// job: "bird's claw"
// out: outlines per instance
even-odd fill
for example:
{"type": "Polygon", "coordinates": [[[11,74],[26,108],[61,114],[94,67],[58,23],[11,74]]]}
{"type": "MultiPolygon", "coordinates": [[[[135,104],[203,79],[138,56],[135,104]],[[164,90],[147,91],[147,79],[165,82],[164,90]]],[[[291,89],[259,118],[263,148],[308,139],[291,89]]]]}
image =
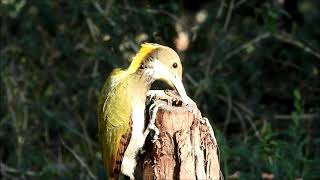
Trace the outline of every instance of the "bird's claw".
{"type": "Polygon", "coordinates": [[[142,155],[147,151],[145,149],[141,148],[139,152],[140,152],[141,156],[142,155]]]}
{"type": "Polygon", "coordinates": [[[145,134],[146,137],[150,131],[151,130],[155,131],[154,132],[153,140],[152,141],[153,143],[157,140],[160,133],[159,129],[156,127],[155,123],[157,112],[160,106],[164,105],[162,104],[151,104],[149,108],[149,113],[150,121],[148,126],[147,127],[145,134]]]}
{"type": "Polygon", "coordinates": [[[159,136],[160,132],[158,128],[153,124],[149,124],[148,128],[149,130],[153,130],[154,131],[154,135],[152,140],[151,140],[153,143],[159,139],[159,136]]]}
{"type": "Polygon", "coordinates": [[[158,91],[156,90],[151,90],[153,91],[148,91],[147,98],[148,96],[147,101],[146,105],[147,104],[148,105],[155,101],[155,100],[159,98],[158,95],[158,91]]]}

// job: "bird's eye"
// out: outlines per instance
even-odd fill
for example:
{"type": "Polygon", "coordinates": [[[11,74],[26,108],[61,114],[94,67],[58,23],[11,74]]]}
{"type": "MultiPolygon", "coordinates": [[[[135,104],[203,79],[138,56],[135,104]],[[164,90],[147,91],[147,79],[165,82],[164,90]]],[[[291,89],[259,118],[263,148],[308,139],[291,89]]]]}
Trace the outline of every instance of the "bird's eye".
{"type": "Polygon", "coordinates": [[[179,67],[177,66],[179,65],[175,62],[176,63],[173,63],[172,67],[175,68],[179,67]]]}

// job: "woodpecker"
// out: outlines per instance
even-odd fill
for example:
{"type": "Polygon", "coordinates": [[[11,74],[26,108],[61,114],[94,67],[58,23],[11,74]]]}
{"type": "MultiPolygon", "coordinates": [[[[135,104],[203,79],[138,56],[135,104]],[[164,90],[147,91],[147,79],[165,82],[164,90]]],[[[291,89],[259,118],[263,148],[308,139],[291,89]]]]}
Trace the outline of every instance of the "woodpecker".
{"type": "Polygon", "coordinates": [[[160,80],[177,90],[182,99],[186,104],[189,100],[182,82],[182,65],[179,57],[173,49],[162,45],[151,43],[144,43],[136,55],[132,59],[130,66],[126,69],[114,69],[104,84],[100,94],[98,108],[98,128],[99,140],[103,162],[109,179],[117,179],[121,173],[127,176],[132,180],[135,179],[134,175],[134,171],[137,163],[136,160],[137,153],[143,148],[146,137],[151,129],[158,133],[154,120],[149,122],[148,126],[146,126],[145,117],[145,107],[147,92],[150,88],[152,83],[156,80],[160,80]]]}

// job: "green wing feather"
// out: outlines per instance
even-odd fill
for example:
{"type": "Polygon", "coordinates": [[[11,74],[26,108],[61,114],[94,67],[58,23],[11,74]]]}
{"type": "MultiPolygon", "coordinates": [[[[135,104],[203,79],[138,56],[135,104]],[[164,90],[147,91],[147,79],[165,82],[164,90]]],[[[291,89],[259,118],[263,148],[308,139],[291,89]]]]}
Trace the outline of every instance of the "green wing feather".
{"type": "Polygon", "coordinates": [[[132,109],[131,104],[130,97],[127,93],[128,85],[128,72],[120,69],[114,70],[106,81],[100,94],[99,101],[98,114],[98,118],[99,138],[102,151],[102,157],[109,175],[110,177],[111,175],[117,159],[117,154],[119,149],[122,144],[120,139],[127,134],[130,129],[131,113],[132,109]]]}

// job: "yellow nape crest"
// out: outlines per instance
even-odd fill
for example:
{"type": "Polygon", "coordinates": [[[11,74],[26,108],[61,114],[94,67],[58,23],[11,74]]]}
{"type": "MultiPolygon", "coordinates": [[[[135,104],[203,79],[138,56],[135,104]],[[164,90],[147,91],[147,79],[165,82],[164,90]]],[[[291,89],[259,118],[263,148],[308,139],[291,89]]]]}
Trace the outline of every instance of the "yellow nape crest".
{"type": "Polygon", "coordinates": [[[145,43],[143,44],[142,44],[140,49],[138,53],[132,58],[132,61],[128,69],[129,72],[132,73],[136,72],[139,68],[144,59],[152,52],[156,49],[160,47],[162,47],[163,46],[158,44],[152,43],[145,43]]]}

